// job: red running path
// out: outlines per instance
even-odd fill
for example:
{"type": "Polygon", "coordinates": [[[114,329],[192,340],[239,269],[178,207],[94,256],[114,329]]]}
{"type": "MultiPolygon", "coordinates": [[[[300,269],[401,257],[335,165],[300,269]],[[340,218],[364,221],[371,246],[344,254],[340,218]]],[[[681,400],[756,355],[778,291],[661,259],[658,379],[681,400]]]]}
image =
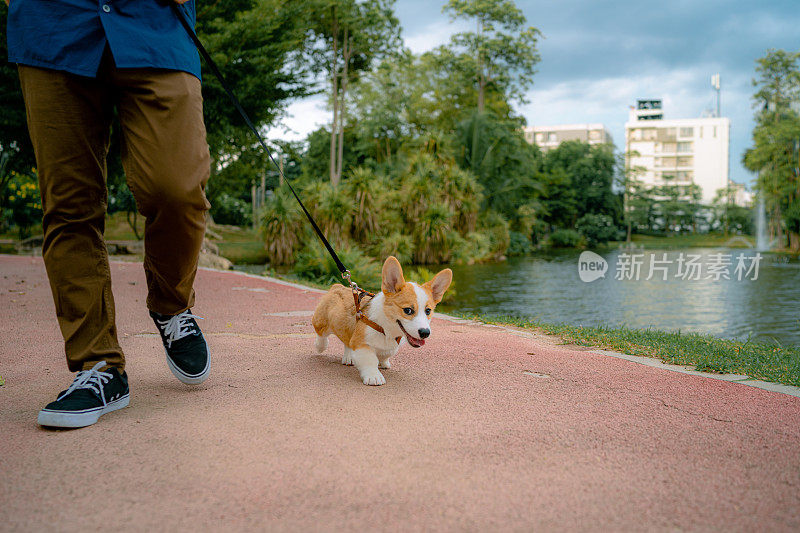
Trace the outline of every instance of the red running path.
{"type": "Polygon", "coordinates": [[[422,349],[402,348],[382,387],[363,386],[353,368],[339,365],[340,347],[332,340],[328,354],[315,355],[309,314],[319,295],[315,292],[234,273],[200,271],[197,281],[198,305],[213,356],[211,379],[196,389],[181,385],[168,371],[160,343],[145,309],[145,283],[140,263],[112,265],[120,341],[127,355],[132,396],[131,407],[105,416],[94,427],[65,431],[43,430],[36,425],[36,412],[70,383],[42,261],[38,258],[2,256],[0,262],[0,373],[6,382],[0,391],[0,531],[112,529],[140,531],[167,530],[413,531],[418,530],[752,530],[797,531],[800,527],[800,398],[736,384],[649,367],[542,339],[521,337],[499,328],[435,319],[431,340],[422,349]]]}

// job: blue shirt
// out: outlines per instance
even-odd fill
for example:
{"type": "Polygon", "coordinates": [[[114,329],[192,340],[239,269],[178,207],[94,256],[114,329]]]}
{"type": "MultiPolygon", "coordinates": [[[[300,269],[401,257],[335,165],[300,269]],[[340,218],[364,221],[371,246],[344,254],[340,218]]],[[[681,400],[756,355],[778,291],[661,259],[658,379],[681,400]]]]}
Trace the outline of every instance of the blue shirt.
{"type": "MultiPolygon", "coordinates": [[[[64,71],[83,76],[96,77],[105,48],[109,46],[117,68],[156,68],[184,71],[200,77],[200,61],[198,53],[184,28],[170,6],[157,0],[10,0],[7,33],[9,62],[64,71]]],[[[193,24],[195,19],[195,2],[191,0],[182,6],[193,24]]]]}

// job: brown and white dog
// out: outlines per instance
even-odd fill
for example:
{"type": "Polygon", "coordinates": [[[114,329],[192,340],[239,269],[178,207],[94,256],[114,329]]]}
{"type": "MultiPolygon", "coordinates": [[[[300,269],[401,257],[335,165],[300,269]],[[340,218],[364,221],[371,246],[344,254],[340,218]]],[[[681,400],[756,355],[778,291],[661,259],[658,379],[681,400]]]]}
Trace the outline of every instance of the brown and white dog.
{"type": "Polygon", "coordinates": [[[334,334],[345,344],[342,364],[356,366],[365,385],[384,385],[385,379],[378,368],[390,369],[390,359],[405,341],[415,347],[422,347],[431,332],[430,319],[435,307],[441,300],[452,280],[452,270],[444,269],[423,285],[405,281],[400,263],[391,255],[385,262],[382,269],[382,291],[367,302],[363,312],[369,319],[384,329],[383,334],[355,317],[355,306],[351,289],[340,284],[334,284],[319,303],[313,316],[312,323],[318,337],[315,345],[318,352],[323,352],[328,345],[327,335],[334,334]]]}

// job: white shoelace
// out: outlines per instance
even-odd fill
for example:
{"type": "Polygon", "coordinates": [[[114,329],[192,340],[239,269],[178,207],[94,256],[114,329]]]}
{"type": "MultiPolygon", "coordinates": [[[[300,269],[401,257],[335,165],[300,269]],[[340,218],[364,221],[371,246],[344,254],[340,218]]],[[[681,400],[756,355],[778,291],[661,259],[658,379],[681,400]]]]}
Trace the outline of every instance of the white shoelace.
{"type": "Polygon", "coordinates": [[[102,391],[104,384],[113,378],[112,374],[98,370],[107,365],[106,361],[100,361],[91,369],[78,372],[76,378],[67,390],[56,399],[60,400],[75,390],[80,389],[89,389],[98,394],[104,406],[107,404],[102,391]]]}
{"type": "Polygon", "coordinates": [[[166,320],[162,320],[156,319],[158,326],[162,329],[167,341],[167,346],[171,347],[172,342],[179,340],[191,334],[197,333],[193,323],[188,322],[192,319],[198,319],[202,320],[204,318],[192,314],[187,310],[166,320]]]}

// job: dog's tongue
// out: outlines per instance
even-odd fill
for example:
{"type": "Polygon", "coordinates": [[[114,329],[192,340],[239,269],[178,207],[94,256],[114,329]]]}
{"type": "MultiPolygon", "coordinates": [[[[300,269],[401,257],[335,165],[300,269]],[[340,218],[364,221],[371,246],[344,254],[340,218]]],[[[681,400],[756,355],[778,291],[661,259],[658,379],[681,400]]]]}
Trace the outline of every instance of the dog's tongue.
{"type": "Polygon", "coordinates": [[[409,335],[407,335],[407,339],[412,346],[415,347],[420,347],[424,345],[425,344],[425,340],[421,339],[417,339],[412,337],[409,335]]]}

